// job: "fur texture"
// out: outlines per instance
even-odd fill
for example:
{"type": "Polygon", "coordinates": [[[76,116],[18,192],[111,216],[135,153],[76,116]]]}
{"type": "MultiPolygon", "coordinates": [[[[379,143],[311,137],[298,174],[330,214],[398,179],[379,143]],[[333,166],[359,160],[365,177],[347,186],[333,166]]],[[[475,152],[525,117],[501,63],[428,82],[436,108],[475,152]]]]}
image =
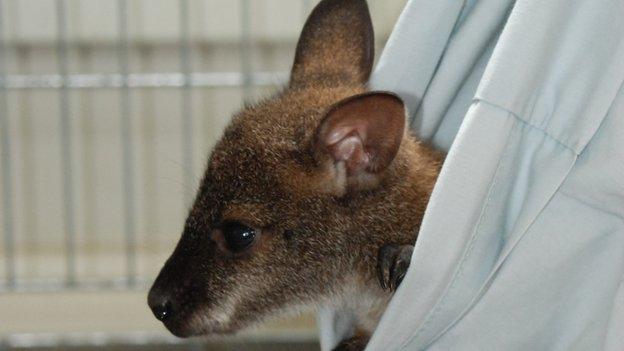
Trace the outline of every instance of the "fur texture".
{"type": "MultiPolygon", "coordinates": [[[[210,156],[205,175],[177,246],[163,268],[150,292],[149,304],[156,311],[166,303],[169,309],[164,324],[177,336],[234,332],[272,317],[321,305],[347,306],[357,314],[359,321],[357,338],[362,341],[375,327],[392,294],[379,286],[376,270],[379,249],[386,244],[407,245],[415,241],[423,214],[442,162],[442,155],[424,145],[402,128],[395,151],[375,154],[373,148],[392,141],[371,139],[371,133],[381,136],[398,132],[395,126],[378,123],[374,127],[386,129],[350,134],[372,165],[380,157],[391,157],[382,169],[369,170],[372,182],[364,184],[353,180],[362,174],[351,170],[318,142],[328,112],[350,97],[367,92],[366,83],[372,67],[372,28],[366,3],[362,0],[323,0],[313,12],[305,26],[298,45],[290,83],[282,92],[236,114],[210,156]],[[229,250],[220,227],[226,221],[237,221],[255,229],[256,236],[250,248],[240,252],[229,250]]],[[[349,148],[346,157],[353,157],[355,151],[349,148]]],[[[354,120],[375,117],[353,116],[354,120]]]]}

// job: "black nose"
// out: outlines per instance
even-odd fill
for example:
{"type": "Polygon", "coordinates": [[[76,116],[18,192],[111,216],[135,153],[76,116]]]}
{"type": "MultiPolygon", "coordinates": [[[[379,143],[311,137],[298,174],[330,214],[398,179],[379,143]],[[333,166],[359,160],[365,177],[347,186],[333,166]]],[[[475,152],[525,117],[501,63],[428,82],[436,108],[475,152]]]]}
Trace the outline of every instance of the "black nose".
{"type": "Polygon", "coordinates": [[[164,300],[152,306],[151,307],[152,310],[156,318],[161,321],[164,321],[171,317],[172,313],[172,305],[170,301],[168,300],[164,300]]]}
{"type": "Polygon", "coordinates": [[[171,300],[167,294],[163,294],[159,289],[152,289],[149,294],[148,299],[148,303],[153,313],[157,319],[163,322],[172,316],[173,312],[173,308],[171,300]]]}

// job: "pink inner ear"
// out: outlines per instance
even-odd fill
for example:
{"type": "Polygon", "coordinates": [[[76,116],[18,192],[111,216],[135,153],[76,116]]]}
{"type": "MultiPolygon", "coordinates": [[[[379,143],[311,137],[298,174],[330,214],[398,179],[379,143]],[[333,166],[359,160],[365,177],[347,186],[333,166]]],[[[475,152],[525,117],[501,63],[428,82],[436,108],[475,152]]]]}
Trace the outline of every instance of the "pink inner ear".
{"type": "Polygon", "coordinates": [[[348,175],[354,175],[364,170],[368,167],[370,159],[369,155],[366,153],[362,139],[359,134],[357,129],[352,126],[339,128],[331,133],[326,139],[326,143],[335,161],[344,161],[348,175]]]}
{"type": "Polygon", "coordinates": [[[405,111],[402,101],[393,94],[382,92],[370,92],[346,98],[332,106],[318,127],[315,146],[318,153],[328,153],[333,159],[335,163],[344,163],[348,176],[355,176],[366,172],[370,174],[378,174],[384,171],[392,162],[400,146],[404,130],[405,111]]]}

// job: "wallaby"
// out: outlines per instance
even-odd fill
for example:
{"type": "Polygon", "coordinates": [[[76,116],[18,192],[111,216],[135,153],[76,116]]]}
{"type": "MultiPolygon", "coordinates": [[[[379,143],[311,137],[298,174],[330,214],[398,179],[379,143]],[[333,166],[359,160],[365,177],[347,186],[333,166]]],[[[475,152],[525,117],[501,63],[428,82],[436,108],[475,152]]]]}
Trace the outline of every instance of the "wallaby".
{"type": "Polygon", "coordinates": [[[289,82],[281,92],[236,114],[212,152],[207,168],[177,247],[162,269],[149,293],[148,302],[155,315],[174,334],[181,337],[231,333],[283,314],[327,305],[351,309],[358,319],[353,335],[339,344],[335,350],[362,350],[406,270],[426,206],[444,156],[417,140],[405,127],[406,111],[400,98],[389,92],[369,91],[366,86],[373,64],[373,30],[366,0],[323,0],[315,8],[305,24],[299,40],[289,82]]]}

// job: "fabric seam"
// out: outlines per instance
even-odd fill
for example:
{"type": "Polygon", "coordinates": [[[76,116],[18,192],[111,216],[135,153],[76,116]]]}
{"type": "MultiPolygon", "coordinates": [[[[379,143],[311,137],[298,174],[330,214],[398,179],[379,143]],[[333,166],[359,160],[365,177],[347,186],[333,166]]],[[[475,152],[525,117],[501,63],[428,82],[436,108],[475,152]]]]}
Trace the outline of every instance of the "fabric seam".
{"type": "Polygon", "coordinates": [[[595,206],[583,199],[569,193],[569,192],[560,189],[559,192],[561,195],[566,197],[594,210],[602,212],[602,213],[610,215],[619,219],[620,221],[624,222],[624,215],[608,210],[595,206]]]}
{"type": "MultiPolygon", "coordinates": [[[[481,225],[490,207],[494,189],[498,184],[500,173],[501,165],[508,155],[509,151],[509,142],[508,138],[518,125],[514,124],[507,134],[504,153],[500,157],[494,174],[492,177],[492,183],[488,190],[488,194],[485,200],[480,216],[474,229],[469,242],[455,272],[452,277],[450,285],[446,288],[441,298],[425,320],[420,328],[399,347],[404,349],[425,331],[438,314],[447,301],[449,295],[453,292],[456,287],[457,280],[462,276],[465,267],[464,263],[471,254],[476,240],[479,235],[481,225]]],[[[511,115],[510,111],[506,111],[511,115]]]]}
{"type": "Polygon", "coordinates": [[[483,295],[485,291],[492,283],[495,275],[521,240],[534,224],[536,220],[552,200],[556,193],[560,191],[561,186],[568,177],[576,162],[577,158],[575,155],[574,161],[570,165],[560,183],[555,189],[555,190],[537,214],[531,221],[514,242],[507,253],[503,253],[502,259],[499,260],[492,271],[484,282],[475,296],[468,305],[458,316],[455,320],[454,320],[431,341],[427,346],[428,347],[437,340],[461,320],[474,306],[483,295]]]}
{"type": "Polygon", "coordinates": [[[502,110],[507,112],[516,118],[517,120],[526,125],[532,127],[532,128],[541,132],[554,141],[558,144],[577,155],[579,155],[579,152],[567,144],[555,137],[547,131],[531,122],[525,119],[520,117],[519,115],[505,107],[480,98],[476,98],[472,101],[477,101],[491,106],[502,110]]]}

